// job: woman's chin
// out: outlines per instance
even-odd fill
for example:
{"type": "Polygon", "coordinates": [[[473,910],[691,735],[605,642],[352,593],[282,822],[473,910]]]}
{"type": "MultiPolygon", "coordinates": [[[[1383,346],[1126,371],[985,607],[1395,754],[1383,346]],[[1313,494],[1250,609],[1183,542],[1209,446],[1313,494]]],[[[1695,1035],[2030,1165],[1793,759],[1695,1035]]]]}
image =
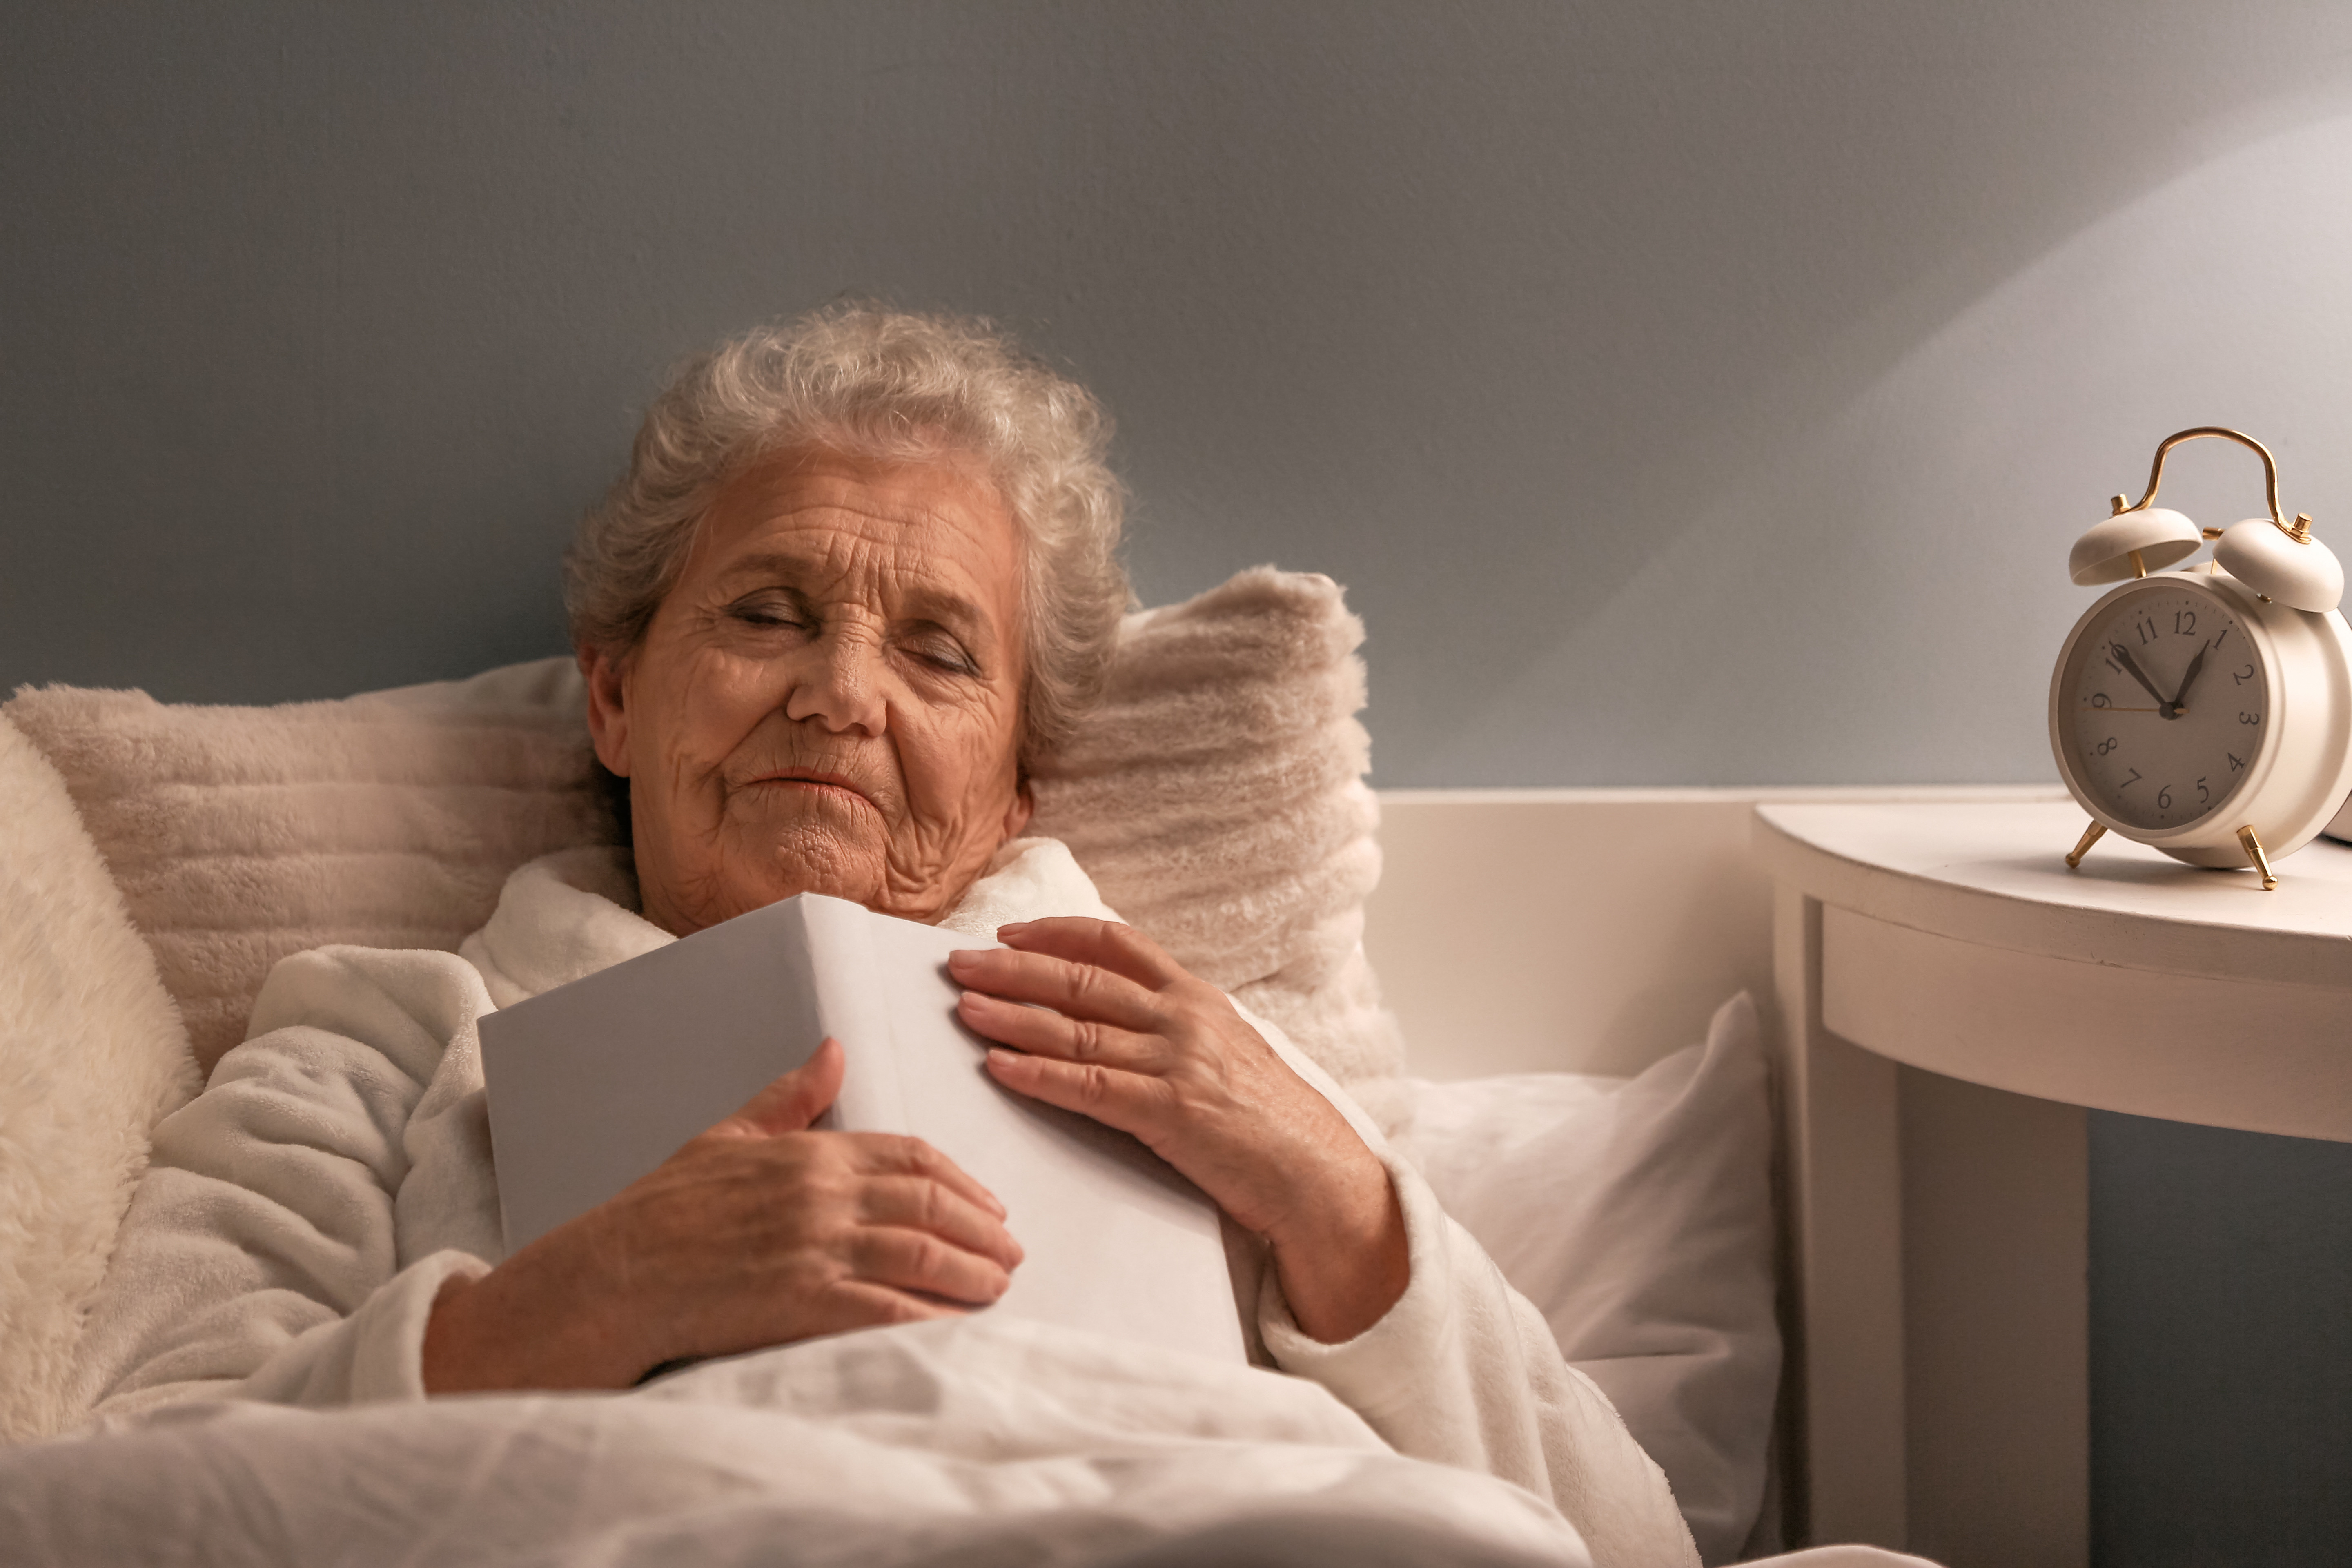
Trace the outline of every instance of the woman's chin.
{"type": "Polygon", "coordinates": [[[819,820],[761,825],[763,831],[739,842],[723,873],[738,912],[746,912],[801,893],[818,893],[872,907],[885,890],[884,853],[878,836],[843,834],[840,823],[819,820]]]}

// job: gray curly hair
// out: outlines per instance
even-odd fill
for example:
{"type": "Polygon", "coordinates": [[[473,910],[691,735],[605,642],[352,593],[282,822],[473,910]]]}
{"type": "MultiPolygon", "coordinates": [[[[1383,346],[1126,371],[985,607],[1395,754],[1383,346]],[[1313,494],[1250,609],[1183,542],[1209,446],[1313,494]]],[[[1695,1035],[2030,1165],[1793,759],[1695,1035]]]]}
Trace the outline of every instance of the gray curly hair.
{"type": "Polygon", "coordinates": [[[982,460],[1024,533],[1023,612],[1028,660],[1020,750],[1024,767],[1059,746],[1100,689],[1131,589],[1117,556],[1125,492],[1105,460],[1111,422],[1092,394],[1024,353],[986,320],[905,312],[856,300],[748,332],[683,365],[646,413],[625,475],[583,521],[564,563],[565,602],[574,645],[625,652],[635,647],[683,568],[697,526],[726,483],[752,460],[776,451],[819,446],[887,461],[924,461],[952,452],[982,460]]]}

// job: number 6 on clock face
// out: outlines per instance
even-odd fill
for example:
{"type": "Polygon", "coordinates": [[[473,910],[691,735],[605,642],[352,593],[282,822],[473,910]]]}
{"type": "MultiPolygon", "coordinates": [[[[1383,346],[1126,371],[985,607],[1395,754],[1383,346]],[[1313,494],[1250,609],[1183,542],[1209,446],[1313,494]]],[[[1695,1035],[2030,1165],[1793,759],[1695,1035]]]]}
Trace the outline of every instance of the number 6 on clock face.
{"type": "Polygon", "coordinates": [[[2223,573],[2166,572],[2125,583],[2095,604],[2069,636],[2053,675],[2050,710],[2052,746],[2066,784],[2083,807],[2107,827],[2198,865],[2244,865],[2237,830],[2251,824],[2276,857],[2305,843],[2332,815],[2352,784],[2352,640],[2340,616],[2300,611],[2263,601],[2223,573]]]}

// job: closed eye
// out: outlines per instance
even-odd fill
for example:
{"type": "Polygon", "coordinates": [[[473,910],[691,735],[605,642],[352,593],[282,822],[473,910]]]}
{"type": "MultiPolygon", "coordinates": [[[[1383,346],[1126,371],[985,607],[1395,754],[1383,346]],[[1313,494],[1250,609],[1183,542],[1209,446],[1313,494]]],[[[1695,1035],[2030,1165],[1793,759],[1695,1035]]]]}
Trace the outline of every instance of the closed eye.
{"type": "Polygon", "coordinates": [[[933,626],[921,628],[903,639],[901,646],[912,656],[936,670],[961,676],[973,676],[979,673],[977,663],[958,639],[944,629],[933,626]]]}
{"type": "Polygon", "coordinates": [[[767,590],[737,601],[727,607],[726,615],[741,624],[762,628],[806,628],[814,624],[806,609],[792,596],[767,590]]]}

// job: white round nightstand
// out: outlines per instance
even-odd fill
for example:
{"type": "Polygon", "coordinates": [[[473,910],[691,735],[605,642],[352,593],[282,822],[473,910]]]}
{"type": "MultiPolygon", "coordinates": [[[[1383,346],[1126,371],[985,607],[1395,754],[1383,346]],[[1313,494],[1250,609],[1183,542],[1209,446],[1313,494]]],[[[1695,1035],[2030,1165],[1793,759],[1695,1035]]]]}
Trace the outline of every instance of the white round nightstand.
{"type": "Polygon", "coordinates": [[[2322,839],[2277,865],[2281,886],[2265,894],[2253,873],[2199,870],[2110,835],[2072,872],[2063,860],[2084,822],[2072,804],[1764,805],[1756,811],[1755,848],[1776,879],[1775,955],[1800,1350],[1796,1371],[1798,1480],[1810,1540],[1863,1539],[1973,1562],[2078,1563],[2088,1561],[2084,1107],[2274,1133],[2352,1142],[2352,849],[2322,839]]]}

